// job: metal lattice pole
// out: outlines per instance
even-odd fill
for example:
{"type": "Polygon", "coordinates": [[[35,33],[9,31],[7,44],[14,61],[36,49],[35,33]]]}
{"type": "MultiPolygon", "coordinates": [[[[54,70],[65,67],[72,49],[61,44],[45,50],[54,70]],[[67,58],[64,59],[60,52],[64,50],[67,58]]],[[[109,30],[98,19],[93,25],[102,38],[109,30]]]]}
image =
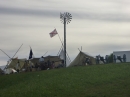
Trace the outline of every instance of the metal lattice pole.
{"type": "Polygon", "coordinates": [[[66,68],[66,22],[68,25],[68,22],[69,24],[72,18],[71,14],[67,12],[66,12],[63,14],[60,13],[60,17],[61,21],[64,25],[64,65],[66,68]]]}
{"type": "Polygon", "coordinates": [[[66,68],[66,18],[64,18],[64,65],[66,68]]]}

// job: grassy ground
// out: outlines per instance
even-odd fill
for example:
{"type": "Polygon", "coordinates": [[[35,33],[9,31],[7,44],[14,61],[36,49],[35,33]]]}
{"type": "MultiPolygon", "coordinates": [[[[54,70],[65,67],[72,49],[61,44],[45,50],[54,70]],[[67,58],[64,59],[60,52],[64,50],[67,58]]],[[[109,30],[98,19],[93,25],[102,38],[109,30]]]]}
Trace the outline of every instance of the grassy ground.
{"type": "Polygon", "coordinates": [[[5,75],[1,75],[0,78],[0,97],[130,97],[130,63],[124,63],[120,64],[116,64],[98,65],[73,67],[69,68],[65,68],[50,70],[34,72],[5,75]]]}

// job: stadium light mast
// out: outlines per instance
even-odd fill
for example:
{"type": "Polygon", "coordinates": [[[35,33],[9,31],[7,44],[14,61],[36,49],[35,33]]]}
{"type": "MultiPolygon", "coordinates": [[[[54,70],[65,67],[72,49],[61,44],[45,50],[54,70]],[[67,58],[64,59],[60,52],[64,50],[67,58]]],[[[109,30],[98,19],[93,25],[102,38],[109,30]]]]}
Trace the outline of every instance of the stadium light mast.
{"type": "Polygon", "coordinates": [[[70,13],[66,12],[65,13],[61,14],[63,13],[60,13],[60,19],[63,24],[64,24],[64,65],[66,68],[66,22],[67,24],[70,23],[71,19],[72,19],[72,15],[70,13]]]}

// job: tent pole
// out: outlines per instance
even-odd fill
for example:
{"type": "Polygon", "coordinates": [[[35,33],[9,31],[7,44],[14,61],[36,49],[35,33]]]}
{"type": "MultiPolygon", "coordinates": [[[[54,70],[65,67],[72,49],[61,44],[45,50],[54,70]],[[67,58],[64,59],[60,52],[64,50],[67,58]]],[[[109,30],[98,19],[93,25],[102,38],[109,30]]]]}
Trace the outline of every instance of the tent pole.
{"type": "MultiPolygon", "coordinates": [[[[64,47],[63,43],[58,33],[58,36],[61,42],[62,46],[63,47],[64,47]]],[[[67,52],[66,51],[67,58],[68,56],[70,63],[71,61],[71,60],[67,52]]]]}

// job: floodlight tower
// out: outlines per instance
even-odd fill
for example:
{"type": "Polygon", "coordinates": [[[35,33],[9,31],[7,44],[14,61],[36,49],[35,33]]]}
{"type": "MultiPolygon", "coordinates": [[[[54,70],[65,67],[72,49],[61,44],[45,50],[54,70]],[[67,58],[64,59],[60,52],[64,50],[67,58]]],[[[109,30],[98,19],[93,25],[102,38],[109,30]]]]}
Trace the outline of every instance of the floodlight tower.
{"type": "Polygon", "coordinates": [[[70,23],[71,19],[72,19],[72,15],[70,13],[66,12],[65,13],[61,14],[63,13],[60,13],[60,17],[61,21],[64,25],[64,65],[66,68],[66,22],[67,24],[70,23]]]}

